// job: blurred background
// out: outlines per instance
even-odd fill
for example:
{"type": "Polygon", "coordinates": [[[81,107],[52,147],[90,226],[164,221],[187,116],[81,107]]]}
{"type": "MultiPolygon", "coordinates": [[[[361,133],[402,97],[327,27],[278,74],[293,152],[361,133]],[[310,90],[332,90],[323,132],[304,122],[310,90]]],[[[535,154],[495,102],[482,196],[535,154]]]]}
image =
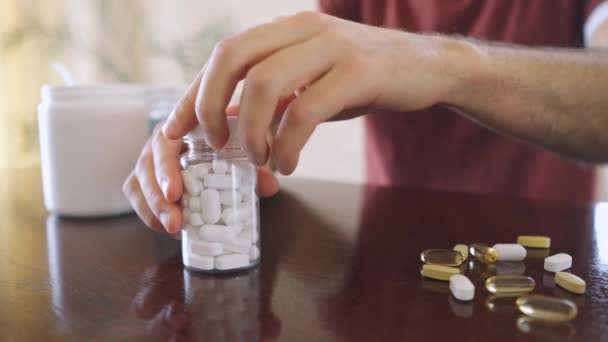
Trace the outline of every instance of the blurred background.
{"type": "MultiPolygon", "coordinates": [[[[56,62],[66,65],[78,83],[132,82],[165,85],[186,85],[203,64],[216,41],[248,27],[303,10],[315,10],[317,5],[315,0],[299,0],[295,1],[273,0],[248,1],[230,0],[219,1],[199,0],[0,0],[0,166],[27,167],[39,164],[39,156],[36,107],[40,99],[39,91],[42,84],[61,84],[61,79],[52,71],[51,64],[56,62]]],[[[324,124],[316,132],[302,154],[300,165],[293,176],[357,183],[363,181],[363,141],[361,120],[357,119],[346,122],[324,124]]],[[[607,176],[603,176],[598,188],[598,196],[608,200],[608,194],[599,190],[608,188],[607,176]]]]}

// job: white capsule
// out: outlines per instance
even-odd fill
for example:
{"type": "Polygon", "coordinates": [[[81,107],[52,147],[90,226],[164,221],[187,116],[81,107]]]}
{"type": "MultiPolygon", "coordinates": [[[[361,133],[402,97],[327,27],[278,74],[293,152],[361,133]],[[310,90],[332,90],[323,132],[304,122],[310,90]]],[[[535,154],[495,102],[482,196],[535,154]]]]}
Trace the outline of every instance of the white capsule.
{"type": "Polygon", "coordinates": [[[235,206],[239,204],[241,202],[242,196],[240,192],[232,190],[221,190],[220,192],[219,190],[220,198],[220,203],[227,206],[235,206]]]}
{"type": "Polygon", "coordinates": [[[253,261],[259,258],[260,254],[260,251],[258,247],[254,245],[255,246],[251,246],[251,248],[249,252],[249,255],[250,261],[253,261]]]}
{"type": "Polygon", "coordinates": [[[544,270],[551,272],[559,272],[569,268],[572,266],[572,257],[565,253],[561,253],[545,258],[544,265],[544,270]]]}
{"type": "Polygon", "coordinates": [[[522,245],[518,244],[496,244],[492,247],[496,250],[497,256],[497,261],[520,261],[525,259],[526,255],[526,249],[522,245]]]}
{"type": "Polygon", "coordinates": [[[460,274],[456,274],[449,278],[449,286],[452,293],[455,298],[462,301],[471,301],[474,297],[474,292],[475,288],[471,281],[465,276],[460,274]]]}
{"type": "Polygon", "coordinates": [[[189,206],[188,206],[191,212],[200,212],[201,210],[201,197],[197,196],[192,196],[194,197],[191,197],[189,202],[189,206]]]}
{"type": "Polygon", "coordinates": [[[194,212],[190,214],[190,218],[189,222],[192,226],[197,227],[199,227],[205,224],[205,222],[202,217],[201,214],[202,213],[194,212]]]}
{"type": "Polygon", "coordinates": [[[228,225],[232,225],[238,223],[252,223],[254,218],[253,215],[253,210],[251,205],[245,205],[247,206],[242,206],[231,208],[227,208],[223,211],[221,216],[224,223],[228,225]]]}
{"type": "Polygon", "coordinates": [[[191,213],[189,209],[187,208],[183,208],[182,213],[183,223],[185,224],[189,224],[190,222],[190,217],[191,213]]]}
{"type": "Polygon", "coordinates": [[[194,254],[188,253],[183,253],[183,262],[185,266],[191,267],[195,269],[206,270],[210,270],[214,269],[215,261],[213,256],[202,256],[194,254]]]}
{"type": "Polygon", "coordinates": [[[201,184],[196,178],[196,177],[186,170],[182,170],[184,171],[181,171],[184,187],[188,194],[194,196],[198,195],[202,190],[202,188],[201,184]]]}
{"type": "Polygon", "coordinates": [[[223,253],[223,248],[221,243],[215,242],[211,242],[191,240],[190,243],[190,251],[195,254],[207,256],[215,256],[219,255],[223,253]]]}
{"type": "Polygon", "coordinates": [[[214,224],[220,219],[221,215],[221,207],[219,195],[219,191],[212,189],[207,189],[202,191],[200,199],[200,205],[201,209],[202,217],[205,222],[209,224],[214,224]]]}
{"type": "Polygon", "coordinates": [[[229,174],[209,174],[204,176],[203,180],[203,184],[205,187],[217,189],[235,189],[237,184],[233,180],[232,176],[229,174]]]}
{"type": "Polygon", "coordinates": [[[234,237],[228,241],[222,243],[223,250],[224,249],[232,252],[244,254],[248,253],[251,245],[250,241],[246,239],[242,239],[238,237],[234,237]]]}
{"type": "Polygon", "coordinates": [[[219,270],[226,270],[240,268],[245,267],[249,265],[249,254],[226,254],[215,257],[215,267],[219,270]]]}
{"type": "Polygon", "coordinates": [[[211,164],[209,163],[202,163],[194,165],[188,169],[190,170],[190,171],[197,179],[202,180],[205,175],[208,174],[211,168],[211,164]]]}
{"type": "Polygon", "coordinates": [[[216,174],[224,174],[227,172],[228,168],[228,163],[224,160],[220,160],[216,159],[212,161],[212,165],[213,173],[216,174]]]}
{"type": "Polygon", "coordinates": [[[227,226],[217,225],[204,225],[200,230],[199,235],[202,240],[210,242],[225,242],[230,240],[235,237],[234,230],[230,229],[231,228],[227,226]]]}
{"type": "Polygon", "coordinates": [[[244,229],[244,225],[242,224],[240,224],[236,223],[238,224],[234,224],[230,226],[229,225],[229,229],[232,229],[234,232],[235,236],[240,234],[243,230],[244,229]]]}

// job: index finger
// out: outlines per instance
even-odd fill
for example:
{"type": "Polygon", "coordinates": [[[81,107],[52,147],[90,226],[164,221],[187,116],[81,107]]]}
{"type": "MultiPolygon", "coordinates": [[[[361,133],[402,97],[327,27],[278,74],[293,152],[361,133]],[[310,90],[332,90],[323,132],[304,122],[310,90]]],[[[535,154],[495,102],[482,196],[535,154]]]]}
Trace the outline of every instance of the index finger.
{"type": "Polygon", "coordinates": [[[195,107],[196,99],[201,80],[206,68],[206,63],[198,73],[196,77],[176,104],[172,112],[164,125],[162,130],[164,135],[169,139],[174,140],[180,139],[199,123],[198,122],[195,111],[195,107]]]}

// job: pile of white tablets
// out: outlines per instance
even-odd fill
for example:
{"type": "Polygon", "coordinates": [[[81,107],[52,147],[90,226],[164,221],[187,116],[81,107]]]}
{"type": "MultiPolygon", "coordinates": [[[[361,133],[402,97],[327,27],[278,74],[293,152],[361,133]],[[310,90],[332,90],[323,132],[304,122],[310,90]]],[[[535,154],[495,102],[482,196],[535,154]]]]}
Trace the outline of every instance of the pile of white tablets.
{"type": "Polygon", "coordinates": [[[210,163],[200,163],[187,166],[182,172],[184,191],[182,202],[184,225],[182,232],[182,255],[184,265],[192,269],[208,271],[224,271],[244,268],[257,264],[260,254],[259,246],[258,207],[257,197],[255,193],[256,173],[255,167],[245,160],[214,160],[210,163]]]}

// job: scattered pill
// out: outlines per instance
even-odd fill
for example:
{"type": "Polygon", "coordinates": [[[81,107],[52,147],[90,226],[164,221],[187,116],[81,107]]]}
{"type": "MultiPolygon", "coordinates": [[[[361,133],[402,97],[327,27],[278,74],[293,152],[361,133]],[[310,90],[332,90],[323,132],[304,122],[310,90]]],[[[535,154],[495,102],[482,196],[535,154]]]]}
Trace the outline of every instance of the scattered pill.
{"type": "Polygon", "coordinates": [[[480,261],[486,263],[493,263],[497,261],[497,253],[495,249],[484,244],[480,243],[474,243],[470,245],[470,254],[480,261]]]}
{"type": "Polygon", "coordinates": [[[517,243],[525,247],[536,248],[549,248],[550,246],[551,240],[549,237],[543,236],[518,236],[517,239],[517,243]]]}
{"type": "Polygon", "coordinates": [[[203,186],[216,189],[235,189],[237,184],[238,183],[234,182],[232,176],[229,174],[208,174],[203,177],[203,186]]]}
{"type": "Polygon", "coordinates": [[[420,257],[423,262],[427,264],[441,265],[448,266],[458,266],[462,264],[464,260],[463,255],[459,252],[454,250],[444,249],[428,249],[421,252],[420,257]]]}
{"type": "Polygon", "coordinates": [[[454,297],[459,300],[463,301],[467,301],[472,300],[474,296],[474,292],[475,288],[471,281],[465,276],[460,274],[455,274],[457,275],[452,275],[449,279],[450,285],[450,289],[454,297]]]}
{"type": "Polygon", "coordinates": [[[249,254],[226,254],[215,257],[215,268],[219,270],[223,270],[236,269],[245,267],[249,265],[249,254]]]}
{"type": "Polygon", "coordinates": [[[205,223],[201,215],[201,213],[195,212],[194,212],[190,214],[190,218],[189,222],[192,226],[197,227],[199,227],[205,224],[205,223]]]}
{"type": "Polygon", "coordinates": [[[424,264],[421,271],[422,276],[434,279],[448,281],[451,276],[458,274],[460,274],[460,270],[456,268],[440,265],[436,265],[424,264]]]}
{"type": "Polygon", "coordinates": [[[185,190],[187,191],[189,195],[193,196],[197,196],[202,191],[202,187],[200,181],[193,175],[189,171],[185,170],[184,169],[181,173],[185,190]]]}
{"type": "Polygon", "coordinates": [[[519,310],[526,315],[539,319],[551,321],[565,321],[574,319],[578,315],[578,310],[576,306],[572,301],[539,295],[529,295],[517,299],[516,304],[519,310]]]}
{"type": "Polygon", "coordinates": [[[456,251],[460,252],[463,256],[463,259],[467,261],[469,253],[469,249],[468,245],[464,244],[456,244],[453,249],[456,251]]]}
{"type": "Polygon", "coordinates": [[[579,277],[573,274],[565,272],[556,272],[555,277],[555,283],[562,288],[567,290],[576,294],[581,294],[585,293],[586,289],[586,282],[579,277]]]}
{"type": "Polygon", "coordinates": [[[544,270],[551,272],[557,272],[562,271],[568,269],[572,266],[572,257],[565,253],[560,253],[549,257],[545,258],[544,265],[544,270]]]}
{"type": "Polygon", "coordinates": [[[200,228],[200,238],[205,241],[210,242],[224,242],[228,241],[233,238],[235,235],[233,230],[226,226],[216,225],[205,225],[200,228]]]}
{"type": "Polygon", "coordinates": [[[242,196],[240,192],[236,191],[226,190],[221,190],[220,192],[219,190],[220,202],[223,205],[230,206],[234,206],[238,205],[241,201],[242,200],[242,196]]]}
{"type": "Polygon", "coordinates": [[[208,242],[204,241],[190,240],[190,252],[196,254],[206,256],[215,256],[219,255],[223,253],[223,249],[222,244],[215,242],[208,242]]]}
{"type": "Polygon", "coordinates": [[[228,170],[228,165],[227,161],[219,159],[216,159],[212,161],[212,165],[213,173],[218,174],[225,174],[228,170]]]}
{"type": "Polygon", "coordinates": [[[493,276],[488,278],[485,283],[485,286],[488,291],[494,294],[519,293],[524,293],[531,292],[535,286],[535,282],[533,278],[527,276],[515,275],[499,275],[497,276],[493,276]]]}
{"type": "Polygon", "coordinates": [[[497,256],[497,261],[520,261],[525,259],[526,255],[526,249],[522,245],[518,244],[495,244],[492,248],[496,250],[497,256]]]}
{"type": "Polygon", "coordinates": [[[221,214],[221,205],[218,191],[214,189],[207,189],[201,192],[201,211],[202,217],[205,222],[209,224],[213,224],[220,220],[221,214]]]}

